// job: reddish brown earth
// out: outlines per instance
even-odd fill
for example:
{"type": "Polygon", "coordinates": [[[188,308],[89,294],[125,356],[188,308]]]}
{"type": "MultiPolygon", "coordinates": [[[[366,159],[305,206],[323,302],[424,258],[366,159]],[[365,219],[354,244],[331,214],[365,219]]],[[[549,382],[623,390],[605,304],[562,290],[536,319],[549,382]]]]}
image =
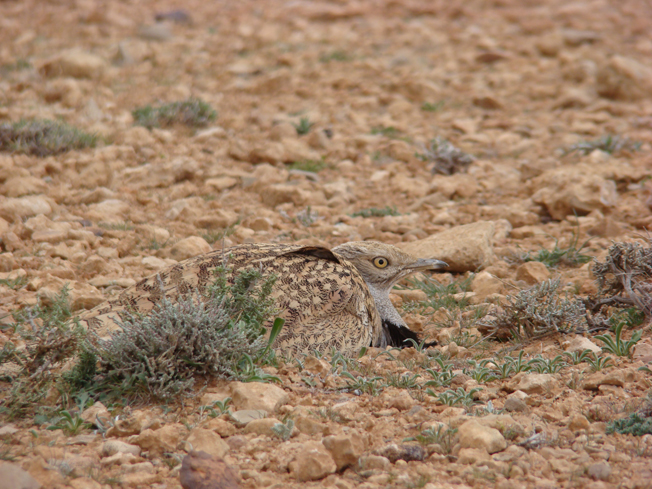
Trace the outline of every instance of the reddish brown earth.
{"type": "MultiPolygon", "coordinates": [[[[603,260],[612,241],[640,240],[652,223],[652,5],[645,0],[561,2],[483,1],[185,1],[0,1],[0,123],[29,118],[59,118],[106,139],[101,147],[43,158],[0,152],[0,279],[25,278],[23,287],[0,286],[0,307],[8,313],[32,305],[69,282],[75,309],[88,309],[167,264],[210,250],[221,230],[230,229],[224,244],[275,241],[333,246],[349,240],[372,239],[394,244],[414,242],[461,225],[491,220],[490,259],[472,281],[472,305],[494,303],[547,277],[559,277],[568,291],[584,296],[597,290],[588,264],[547,269],[521,265],[524,252],[570,246],[579,221],[579,244],[592,237],[582,252],[603,260]],[[219,114],[205,129],[134,127],[131,111],[139,106],[181,100],[193,96],[207,101],[219,114]],[[434,137],[444,138],[476,158],[466,172],[433,176],[433,164],[416,157],[434,137]],[[612,134],[640,144],[618,151],[565,152],[570,146],[612,134]],[[350,217],[356,210],[396,207],[397,217],[350,217]],[[155,23],[155,15],[182,8],[191,21],[155,23]],[[324,161],[317,175],[297,172],[295,162],[324,161]],[[304,117],[315,125],[302,137],[294,127],[304,117]]],[[[283,442],[273,433],[270,418],[239,425],[228,416],[212,419],[198,409],[238,385],[211,387],[203,399],[170,409],[149,405],[110,412],[132,428],[70,436],[19,420],[1,428],[6,456],[47,488],[180,487],[180,460],[193,446],[223,457],[245,487],[359,487],[652,488],[652,438],[606,433],[607,424],[636,410],[651,390],[650,375],[637,369],[651,360],[652,336],[648,325],[634,357],[615,358],[604,379],[583,363],[542,378],[527,374],[481,384],[462,374],[448,387],[433,387],[433,393],[481,386],[480,399],[502,413],[470,418],[463,408],[448,408],[422,390],[385,387],[376,395],[351,393],[340,388],[348,381],[322,360],[312,358],[267,370],[280,376],[286,396],[272,401],[269,417],[294,420],[294,436],[283,442]],[[418,461],[397,459],[390,446],[438,425],[460,429],[450,443],[424,443],[418,461]],[[540,443],[520,445],[537,432],[540,443]]],[[[496,358],[519,351],[552,358],[571,347],[571,336],[551,336],[514,347],[491,340],[464,348],[451,340],[460,328],[442,310],[406,315],[409,325],[438,339],[459,374],[467,359],[496,358]]],[[[382,377],[419,373],[426,380],[421,353],[405,349],[396,360],[372,351],[360,360],[361,367],[382,377]]],[[[9,328],[2,330],[0,342],[19,341],[9,328]]],[[[468,273],[437,276],[443,282],[470,277],[468,273]]],[[[422,296],[398,292],[396,304],[422,296]]],[[[232,410],[243,409],[250,393],[245,392],[232,410]]]]}

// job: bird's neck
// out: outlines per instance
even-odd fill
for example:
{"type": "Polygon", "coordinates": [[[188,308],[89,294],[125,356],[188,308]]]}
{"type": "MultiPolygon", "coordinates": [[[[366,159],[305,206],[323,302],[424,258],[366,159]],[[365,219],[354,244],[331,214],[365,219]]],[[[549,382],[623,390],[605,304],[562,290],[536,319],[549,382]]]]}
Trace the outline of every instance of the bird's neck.
{"type": "Polygon", "coordinates": [[[402,318],[391,302],[389,296],[389,289],[379,289],[370,284],[368,284],[369,289],[373,298],[378,312],[382,321],[385,322],[389,322],[397,325],[406,327],[406,323],[402,318]]]}

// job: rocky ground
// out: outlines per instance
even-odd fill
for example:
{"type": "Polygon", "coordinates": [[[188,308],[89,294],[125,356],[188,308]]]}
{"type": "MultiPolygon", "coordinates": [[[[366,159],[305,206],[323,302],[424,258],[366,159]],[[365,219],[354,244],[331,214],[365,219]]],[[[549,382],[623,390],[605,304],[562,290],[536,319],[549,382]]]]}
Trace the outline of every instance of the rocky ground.
{"type": "MultiPolygon", "coordinates": [[[[22,1],[0,2],[0,123],[32,118],[60,119],[103,138],[97,147],[47,157],[0,152],[0,306],[6,314],[34,305],[69,284],[74,310],[89,309],[160,268],[221,245],[274,241],[332,246],[351,240],[374,239],[450,261],[453,272],[434,276],[439,284],[459,283],[450,293],[466,292],[467,304],[438,308],[418,303],[432,299],[422,289],[398,290],[393,298],[411,327],[440,342],[429,354],[412,349],[386,354],[374,349],[358,360],[308,357],[265,369],[282,383],[212,383],[199,399],[179,405],[91,406],[82,416],[92,423],[98,414],[109,422],[105,427],[49,430],[30,419],[3,420],[0,487],[97,488],[122,487],[180,488],[180,478],[215,462],[199,459],[181,470],[180,460],[192,447],[223,458],[242,487],[359,487],[652,488],[652,436],[608,434],[609,423],[640,408],[652,385],[649,371],[639,370],[652,360],[650,326],[639,326],[643,336],[630,356],[611,355],[611,366],[594,373],[586,361],[572,365],[570,352],[599,349],[605,344],[590,335],[554,335],[518,342],[482,341],[474,313],[498,311],[506,296],[550,278],[559,278],[564,291],[584,297],[598,291],[589,263],[569,261],[552,267],[523,259],[545,250],[577,248],[591,238],[581,252],[602,261],[613,241],[640,241],[652,223],[652,8],[646,0],[522,1],[214,1],[22,1]],[[139,106],[184,100],[199,97],[217,110],[217,118],[201,129],[135,127],[132,111],[139,106]],[[431,142],[439,137],[461,150],[446,160],[431,142]],[[540,372],[519,370],[518,351],[526,362],[539,357],[540,372]],[[230,415],[204,407],[231,396],[230,415]],[[482,367],[495,372],[513,362],[502,379],[484,375],[482,367]],[[1,485],[12,477],[25,478],[25,485],[1,485]],[[555,357],[565,352],[565,365],[554,367],[555,357]]],[[[5,314],[0,343],[21,343],[5,314]]],[[[227,468],[212,464],[228,486],[227,468]]]]}

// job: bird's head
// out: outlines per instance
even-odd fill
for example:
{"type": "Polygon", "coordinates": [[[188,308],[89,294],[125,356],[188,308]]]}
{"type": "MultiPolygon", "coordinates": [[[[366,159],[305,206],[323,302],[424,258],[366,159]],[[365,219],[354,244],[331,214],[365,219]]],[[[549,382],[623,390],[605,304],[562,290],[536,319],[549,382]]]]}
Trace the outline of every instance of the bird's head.
{"type": "Polygon", "coordinates": [[[394,246],[378,242],[368,241],[358,241],[343,244],[332,249],[335,254],[354,264],[357,270],[373,292],[388,293],[396,283],[403,278],[420,271],[441,269],[448,265],[442,261],[434,259],[418,259],[394,246]]]}

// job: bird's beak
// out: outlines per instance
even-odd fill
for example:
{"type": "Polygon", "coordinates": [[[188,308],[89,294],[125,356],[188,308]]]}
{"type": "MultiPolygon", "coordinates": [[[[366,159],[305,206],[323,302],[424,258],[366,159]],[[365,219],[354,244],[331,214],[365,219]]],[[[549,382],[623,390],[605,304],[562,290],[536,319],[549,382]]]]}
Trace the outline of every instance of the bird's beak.
{"type": "Polygon", "coordinates": [[[447,263],[443,261],[435,259],[419,259],[408,267],[412,272],[415,272],[425,270],[436,270],[448,267],[447,263]]]}

